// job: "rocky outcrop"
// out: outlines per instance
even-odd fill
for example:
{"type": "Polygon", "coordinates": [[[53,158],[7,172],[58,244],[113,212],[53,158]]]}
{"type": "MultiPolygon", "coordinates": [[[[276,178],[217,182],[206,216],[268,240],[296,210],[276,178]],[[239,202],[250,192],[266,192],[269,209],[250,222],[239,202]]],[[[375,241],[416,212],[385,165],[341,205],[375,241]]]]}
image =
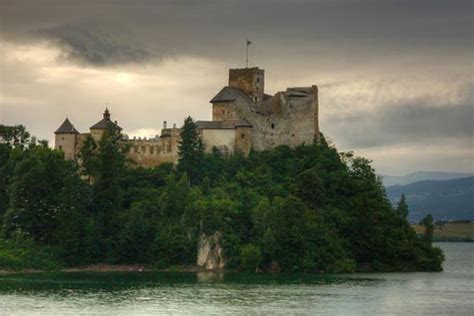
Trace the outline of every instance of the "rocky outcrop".
{"type": "Polygon", "coordinates": [[[224,269],[226,261],[224,256],[223,249],[220,243],[222,236],[221,232],[217,232],[210,236],[203,234],[199,238],[197,250],[197,265],[208,270],[220,270],[224,269]]]}

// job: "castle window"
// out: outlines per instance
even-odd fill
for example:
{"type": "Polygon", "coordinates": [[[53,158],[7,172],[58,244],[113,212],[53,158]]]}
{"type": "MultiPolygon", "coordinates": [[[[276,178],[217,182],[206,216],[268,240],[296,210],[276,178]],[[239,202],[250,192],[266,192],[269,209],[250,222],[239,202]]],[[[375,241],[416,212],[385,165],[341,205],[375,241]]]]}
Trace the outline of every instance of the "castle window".
{"type": "Polygon", "coordinates": [[[296,136],[294,135],[296,134],[292,133],[292,137],[296,136]]]}
{"type": "Polygon", "coordinates": [[[142,152],[145,153],[146,151],[146,147],[144,146],[142,146],[142,152]]]}
{"type": "Polygon", "coordinates": [[[271,125],[272,130],[273,129],[275,128],[275,124],[273,122],[271,125]]]}
{"type": "Polygon", "coordinates": [[[135,146],[134,148],[134,152],[137,153],[138,151],[138,146],[135,146]]]}
{"type": "Polygon", "coordinates": [[[60,151],[61,149],[62,151],[62,146],[58,146],[60,151]]]}
{"type": "Polygon", "coordinates": [[[260,82],[260,78],[258,78],[256,79],[257,83],[260,82]]]}
{"type": "Polygon", "coordinates": [[[150,153],[153,154],[154,152],[154,147],[150,147],[150,153]]]}
{"type": "Polygon", "coordinates": [[[257,97],[254,97],[254,101],[257,101],[257,97]]]}
{"type": "Polygon", "coordinates": [[[243,133],[241,133],[241,139],[244,139],[245,138],[245,134],[243,133]]]}

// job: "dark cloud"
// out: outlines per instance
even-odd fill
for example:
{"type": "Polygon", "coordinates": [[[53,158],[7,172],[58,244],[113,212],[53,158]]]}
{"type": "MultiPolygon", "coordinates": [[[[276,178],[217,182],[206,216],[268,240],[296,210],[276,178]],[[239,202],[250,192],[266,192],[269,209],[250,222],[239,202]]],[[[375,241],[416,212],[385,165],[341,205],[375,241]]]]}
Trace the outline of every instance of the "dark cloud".
{"type": "Polygon", "coordinates": [[[355,62],[381,56],[419,53],[423,50],[432,54],[444,49],[463,53],[472,43],[472,2],[461,0],[454,1],[436,0],[388,0],[334,1],[324,0],[314,1],[222,0],[188,1],[161,1],[139,0],[134,1],[50,0],[37,1],[19,0],[4,0],[0,6],[2,27],[0,32],[12,39],[21,37],[37,29],[50,29],[66,45],[70,45],[79,56],[85,56],[85,60],[106,60],[101,51],[110,52],[117,48],[126,56],[141,56],[144,52],[157,51],[161,54],[209,56],[232,60],[241,55],[241,48],[246,36],[252,38],[256,44],[256,57],[279,60],[292,56],[307,59],[316,56],[338,62],[331,55],[350,59],[355,62]],[[111,42],[97,35],[98,29],[103,29],[121,40],[111,42]],[[82,31],[71,28],[61,31],[63,25],[87,24],[87,29],[82,31]],[[123,36],[124,31],[132,36],[138,49],[125,43],[123,36]],[[84,48],[84,42],[99,49],[90,51],[84,48]]]}
{"type": "Polygon", "coordinates": [[[147,50],[118,42],[109,35],[92,30],[79,26],[65,25],[67,26],[59,26],[52,28],[40,30],[38,34],[58,44],[62,49],[62,57],[72,61],[98,66],[105,66],[126,63],[139,63],[144,62],[150,59],[151,55],[147,50]]]}
{"type": "Polygon", "coordinates": [[[452,139],[463,140],[468,143],[474,139],[474,105],[468,93],[463,103],[454,105],[447,104],[443,105],[433,104],[431,99],[406,100],[378,106],[375,110],[360,111],[350,114],[333,114],[325,119],[325,124],[330,135],[334,135],[342,146],[349,148],[362,148],[382,146],[397,144],[407,144],[430,145],[436,143],[448,142],[452,139]]]}

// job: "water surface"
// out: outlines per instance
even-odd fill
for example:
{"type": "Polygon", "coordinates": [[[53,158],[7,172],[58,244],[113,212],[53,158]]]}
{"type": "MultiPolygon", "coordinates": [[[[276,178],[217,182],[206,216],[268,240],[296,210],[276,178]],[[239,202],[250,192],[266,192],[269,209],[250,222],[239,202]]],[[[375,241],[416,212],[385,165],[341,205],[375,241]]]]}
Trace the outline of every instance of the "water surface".
{"type": "Polygon", "coordinates": [[[472,315],[474,308],[474,243],[437,243],[444,251],[447,259],[442,273],[411,273],[323,275],[288,274],[278,275],[230,273],[218,274],[135,272],[119,273],[58,273],[14,274],[0,276],[0,315],[71,315],[92,314],[96,315],[167,314],[185,315],[250,314],[296,314],[303,315],[326,314],[352,315],[381,314],[404,315],[447,315],[472,315]]]}

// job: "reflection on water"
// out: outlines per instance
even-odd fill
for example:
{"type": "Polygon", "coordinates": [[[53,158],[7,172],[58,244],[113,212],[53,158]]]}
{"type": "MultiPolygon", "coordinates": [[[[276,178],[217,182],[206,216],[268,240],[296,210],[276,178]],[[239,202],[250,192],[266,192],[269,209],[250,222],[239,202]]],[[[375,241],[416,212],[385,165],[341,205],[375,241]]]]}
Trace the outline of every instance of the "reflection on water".
{"type": "Polygon", "coordinates": [[[446,254],[445,272],[439,273],[415,273],[324,275],[286,274],[279,275],[228,273],[155,273],[148,272],[134,273],[53,273],[0,275],[0,315],[27,315],[94,314],[113,315],[148,314],[220,314],[224,313],[241,314],[343,314],[347,315],[366,314],[469,314],[473,311],[472,299],[474,295],[474,274],[472,262],[474,258],[474,243],[440,243],[446,254]]]}

